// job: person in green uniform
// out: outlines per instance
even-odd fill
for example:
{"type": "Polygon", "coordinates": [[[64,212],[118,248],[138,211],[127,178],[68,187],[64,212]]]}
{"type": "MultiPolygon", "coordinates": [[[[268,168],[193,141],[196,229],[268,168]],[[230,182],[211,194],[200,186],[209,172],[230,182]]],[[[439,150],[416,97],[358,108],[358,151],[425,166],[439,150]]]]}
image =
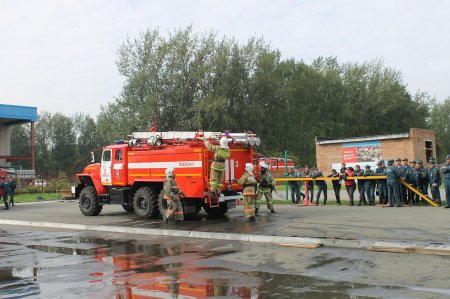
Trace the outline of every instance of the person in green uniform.
{"type": "Polygon", "coordinates": [[[245,172],[237,181],[238,185],[243,185],[244,189],[243,188],[244,204],[244,214],[248,221],[255,221],[254,208],[253,209],[255,193],[256,180],[253,173],[254,166],[250,163],[245,163],[245,172]]]}
{"type": "Polygon", "coordinates": [[[179,189],[177,184],[175,180],[174,169],[172,168],[166,168],[165,173],[167,178],[166,179],[163,186],[163,194],[164,198],[167,202],[167,208],[166,213],[163,217],[165,222],[167,223],[172,220],[174,220],[174,223],[177,224],[184,220],[184,216],[182,204],[180,200],[180,194],[185,198],[185,193],[179,189]]]}
{"type": "Polygon", "coordinates": [[[386,170],[387,181],[388,197],[388,205],[391,207],[395,206],[394,205],[394,199],[395,201],[395,205],[400,208],[400,174],[397,167],[395,166],[394,165],[394,160],[389,160],[388,162],[388,166],[386,170]]]}
{"type": "Polygon", "coordinates": [[[257,194],[257,199],[255,203],[255,215],[257,215],[260,207],[259,201],[261,200],[264,194],[267,203],[267,207],[272,213],[276,213],[273,207],[273,203],[272,192],[275,187],[275,182],[272,175],[268,170],[268,165],[263,162],[259,162],[260,170],[258,181],[257,194]]]}
{"type": "Polygon", "coordinates": [[[208,140],[205,140],[205,146],[208,151],[214,152],[214,156],[213,161],[210,168],[210,179],[209,177],[210,184],[211,200],[215,201],[216,197],[220,196],[222,188],[225,169],[225,162],[230,156],[230,150],[228,146],[228,139],[225,135],[220,139],[219,146],[211,144],[208,140]]]}

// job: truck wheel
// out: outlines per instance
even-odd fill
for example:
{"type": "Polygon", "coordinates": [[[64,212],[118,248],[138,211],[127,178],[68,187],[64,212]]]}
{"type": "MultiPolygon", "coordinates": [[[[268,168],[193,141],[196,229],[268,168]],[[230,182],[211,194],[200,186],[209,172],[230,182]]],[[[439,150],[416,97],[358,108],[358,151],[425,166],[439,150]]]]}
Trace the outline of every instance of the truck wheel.
{"type": "Polygon", "coordinates": [[[203,207],[206,213],[211,216],[222,216],[227,213],[228,210],[226,202],[221,202],[219,205],[219,207],[215,207],[211,208],[209,205],[209,203],[204,203],[203,207]]]}
{"type": "Polygon", "coordinates": [[[134,212],[134,208],[133,205],[130,205],[122,204],[123,209],[126,211],[132,213],[130,212],[134,212]]]}
{"type": "Polygon", "coordinates": [[[99,215],[102,209],[102,205],[99,202],[97,194],[95,188],[92,186],[86,186],[81,190],[79,198],[79,207],[82,213],[86,216],[95,216],[99,215]]]}
{"type": "Polygon", "coordinates": [[[158,195],[151,188],[147,187],[140,187],[135,193],[133,199],[133,206],[135,214],[139,217],[145,219],[154,218],[158,217],[159,213],[158,208],[158,195]]]}

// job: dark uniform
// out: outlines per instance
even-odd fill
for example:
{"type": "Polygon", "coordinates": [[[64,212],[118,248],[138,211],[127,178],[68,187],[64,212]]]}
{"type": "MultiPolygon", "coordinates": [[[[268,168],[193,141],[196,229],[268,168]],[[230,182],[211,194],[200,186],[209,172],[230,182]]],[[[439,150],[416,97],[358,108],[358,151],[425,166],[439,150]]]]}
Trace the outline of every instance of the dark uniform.
{"type": "Polygon", "coordinates": [[[400,208],[400,175],[398,170],[396,166],[393,165],[393,160],[388,161],[388,166],[386,170],[387,181],[388,197],[388,202],[390,207],[394,207],[394,198],[395,200],[395,205],[400,208]]]}
{"type": "MultiPolygon", "coordinates": [[[[408,202],[407,192],[408,188],[401,183],[400,184],[400,195],[401,201],[407,204],[408,202]]],[[[407,165],[400,165],[398,168],[401,180],[406,181],[406,173],[409,166],[407,165]]],[[[404,158],[403,161],[408,160],[404,158]]]]}
{"type": "Polygon", "coordinates": [[[416,183],[417,187],[420,191],[422,193],[425,195],[428,195],[428,193],[429,177],[428,170],[423,166],[423,162],[420,160],[418,161],[419,167],[416,168],[416,183]]]}
{"type": "Polygon", "coordinates": [[[450,155],[447,155],[446,158],[446,164],[445,162],[441,169],[441,170],[444,176],[444,184],[446,200],[446,206],[443,208],[450,208],[450,155]]]}
{"type": "Polygon", "coordinates": [[[441,179],[440,172],[434,161],[432,161],[431,163],[430,161],[431,167],[429,170],[431,191],[433,201],[437,203],[440,207],[441,205],[441,200],[439,188],[441,184],[441,179]]]}
{"type": "MultiPolygon", "coordinates": [[[[300,193],[301,195],[300,188],[300,182],[298,181],[289,181],[289,185],[291,190],[291,200],[293,204],[298,204],[300,200],[300,193]]],[[[299,178],[300,176],[300,174],[296,171],[292,170],[288,175],[288,178],[299,178]]]]}
{"type": "MultiPolygon", "coordinates": [[[[362,206],[361,205],[363,202],[365,206],[367,203],[365,196],[365,189],[364,180],[358,179],[357,182],[357,188],[360,195],[358,206],[362,206]]],[[[355,170],[354,176],[363,176],[364,170],[360,169],[359,170],[355,170]]]]}
{"type": "MultiPolygon", "coordinates": [[[[386,204],[387,202],[387,180],[385,179],[381,179],[377,180],[377,186],[380,204],[386,204]]],[[[380,167],[376,168],[375,172],[377,176],[385,176],[386,174],[386,167],[384,167],[384,162],[383,160],[376,164],[380,167]]]]}
{"type": "MultiPolygon", "coordinates": [[[[364,187],[368,201],[370,206],[374,206],[375,204],[375,180],[369,179],[368,180],[364,180],[364,187]]],[[[375,176],[375,172],[372,170],[370,170],[370,166],[366,164],[365,171],[363,172],[363,176],[366,177],[371,176],[375,176]]]]}
{"type": "Polygon", "coordinates": [[[9,181],[7,181],[5,177],[2,177],[1,188],[3,192],[3,201],[5,206],[4,210],[8,210],[9,208],[8,199],[8,195],[9,195],[11,191],[9,181]]]}
{"type": "MultiPolygon", "coordinates": [[[[414,167],[415,163],[415,161],[410,161],[413,166],[409,166],[406,170],[405,175],[405,180],[407,184],[413,187],[416,187],[416,179],[415,181],[416,172],[414,167]]],[[[419,201],[419,197],[412,190],[408,189],[407,192],[408,204],[413,205],[417,205],[419,201]]]]}
{"type": "Polygon", "coordinates": [[[14,198],[15,192],[17,185],[16,187],[16,182],[14,178],[13,178],[10,183],[10,191],[11,189],[10,196],[10,205],[14,206],[14,198]]]}
{"type": "MultiPolygon", "coordinates": [[[[337,205],[341,205],[340,196],[341,186],[341,184],[340,180],[332,180],[332,184],[336,199],[337,205]]],[[[337,178],[339,178],[339,174],[334,170],[332,171],[335,171],[328,175],[328,177],[337,178]]]]}
{"type": "MultiPolygon", "coordinates": [[[[309,194],[309,198],[312,202],[314,198],[314,181],[310,180],[308,180],[306,186],[308,190],[307,190],[309,194]]],[[[303,177],[312,177],[313,173],[311,170],[306,170],[306,168],[303,174],[303,177]]]]}
{"type": "MultiPolygon", "coordinates": [[[[324,196],[324,205],[326,205],[327,197],[327,185],[325,181],[323,180],[317,180],[315,181],[318,188],[318,191],[316,197],[316,206],[317,204],[318,206],[321,193],[323,192],[324,196]]],[[[316,178],[323,177],[323,176],[322,172],[318,171],[311,176],[312,178],[316,178]]]]}

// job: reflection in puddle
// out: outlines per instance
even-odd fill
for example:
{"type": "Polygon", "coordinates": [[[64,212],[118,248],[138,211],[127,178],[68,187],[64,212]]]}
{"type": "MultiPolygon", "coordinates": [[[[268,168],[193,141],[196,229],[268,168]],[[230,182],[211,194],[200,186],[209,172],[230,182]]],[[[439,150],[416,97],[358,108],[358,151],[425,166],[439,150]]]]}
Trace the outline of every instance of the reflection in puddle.
{"type": "MultiPolygon", "coordinates": [[[[127,240],[117,236],[105,238],[96,238],[75,233],[48,233],[33,232],[9,234],[0,231],[2,242],[0,246],[0,298],[11,298],[38,297],[43,298],[202,298],[210,297],[235,298],[378,298],[386,297],[411,298],[406,295],[410,289],[397,286],[377,286],[347,282],[332,281],[299,274],[281,274],[255,271],[252,267],[241,266],[239,271],[231,265],[218,258],[242,250],[240,243],[232,242],[159,238],[147,238],[143,240],[127,240]]],[[[349,261],[345,258],[319,255],[312,259],[312,265],[306,271],[314,271],[349,261]]],[[[445,294],[442,290],[431,290],[435,294],[445,294]]],[[[427,288],[419,292],[429,292],[427,288]]]]}

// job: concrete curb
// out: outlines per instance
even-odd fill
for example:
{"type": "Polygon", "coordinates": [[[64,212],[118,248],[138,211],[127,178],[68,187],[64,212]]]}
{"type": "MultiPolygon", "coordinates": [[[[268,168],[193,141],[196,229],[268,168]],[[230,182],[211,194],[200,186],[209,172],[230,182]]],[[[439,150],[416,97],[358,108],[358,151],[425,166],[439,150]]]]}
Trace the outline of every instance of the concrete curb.
{"type": "Polygon", "coordinates": [[[190,238],[209,239],[222,240],[239,241],[259,243],[288,243],[306,245],[311,245],[322,246],[321,239],[277,236],[257,235],[245,234],[225,233],[190,231],[161,229],[141,228],[115,226],[93,225],[44,222],[16,220],[6,220],[0,219],[0,224],[6,225],[23,226],[39,227],[76,230],[83,230],[107,232],[118,233],[135,234],[157,236],[169,236],[190,238]]]}
{"type": "Polygon", "coordinates": [[[364,249],[369,251],[399,253],[412,253],[421,254],[450,256],[450,244],[418,244],[407,242],[386,242],[371,240],[320,239],[316,238],[278,236],[226,233],[191,231],[164,229],[140,228],[115,226],[74,224],[15,220],[8,220],[0,219],[0,224],[6,225],[39,227],[48,228],[78,230],[98,231],[104,232],[134,234],[138,235],[167,236],[204,239],[223,240],[273,244],[283,246],[314,249],[322,246],[338,248],[364,249]]]}

